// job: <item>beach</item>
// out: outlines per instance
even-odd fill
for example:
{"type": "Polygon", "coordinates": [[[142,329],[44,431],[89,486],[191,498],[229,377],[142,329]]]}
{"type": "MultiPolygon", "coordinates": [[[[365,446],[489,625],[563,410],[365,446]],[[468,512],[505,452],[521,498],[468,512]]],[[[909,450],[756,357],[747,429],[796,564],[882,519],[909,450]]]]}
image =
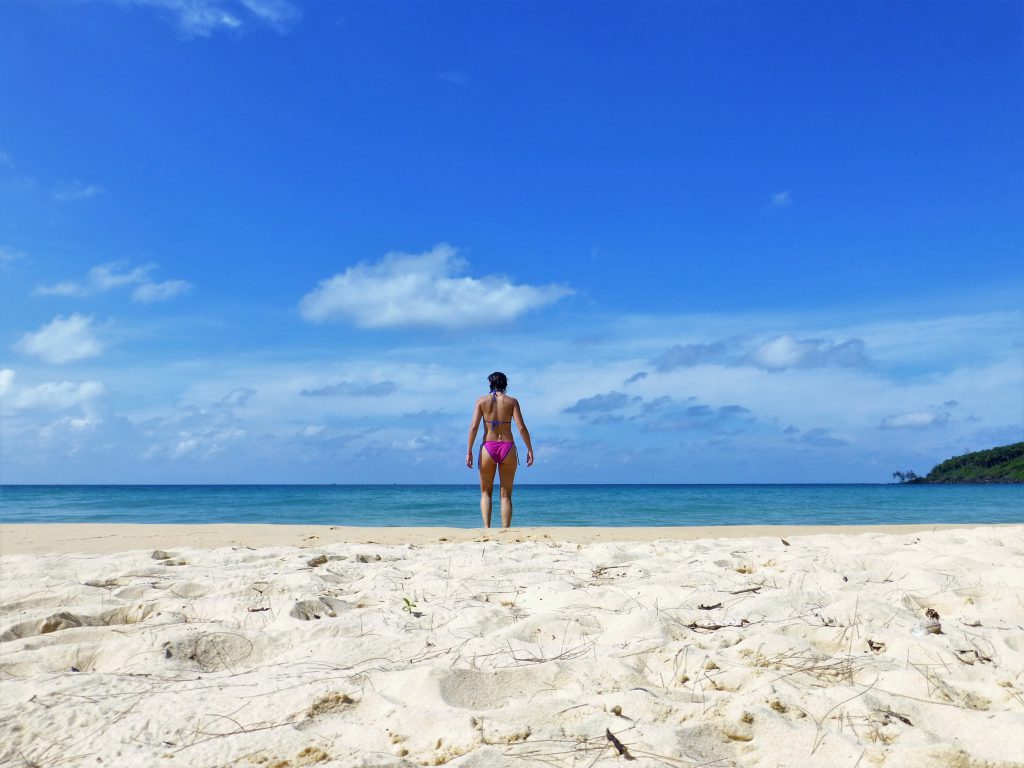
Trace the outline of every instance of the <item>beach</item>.
{"type": "Polygon", "coordinates": [[[600,766],[629,761],[639,766],[866,766],[976,768],[1024,765],[1024,525],[973,526],[468,529],[244,525],[0,525],[0,765],[133,766],[600,766]]]}

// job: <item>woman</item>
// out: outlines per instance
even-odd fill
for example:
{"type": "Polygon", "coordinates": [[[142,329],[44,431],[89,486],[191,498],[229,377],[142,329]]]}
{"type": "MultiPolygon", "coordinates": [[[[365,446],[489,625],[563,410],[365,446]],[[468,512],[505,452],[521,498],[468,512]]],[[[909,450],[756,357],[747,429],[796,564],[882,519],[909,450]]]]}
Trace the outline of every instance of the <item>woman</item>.
{"type": "Polygon", "coordinates": [[[506,528],[510,527],[512,514],[512,492],[518,461],[518,455],[511,428],[513,421],[518,424],[518,428],[527,449],[526,466],[532,466],[534,460],[530,435],[524,423],[518,399],[506,395],[507,379],[504,373],[496,372],[489,375],[490,394],[479,398],[476,402],[470,427],[466,463],[468,468],[473,468],[473,445],[482,419],[485,426],[483,441],[480,449],[479,466],[481,493],[480,505],[484,528],[490,527],[494,478],[497,471],[500,476],[500,491],[502,526],[506,528]]]}

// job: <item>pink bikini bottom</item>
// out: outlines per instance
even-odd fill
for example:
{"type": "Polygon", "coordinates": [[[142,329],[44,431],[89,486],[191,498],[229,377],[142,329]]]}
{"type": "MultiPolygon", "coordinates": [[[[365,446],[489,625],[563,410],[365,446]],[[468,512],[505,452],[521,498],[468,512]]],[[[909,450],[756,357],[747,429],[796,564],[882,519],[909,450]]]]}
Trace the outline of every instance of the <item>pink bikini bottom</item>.
{"type": "Polygon", "coordinates": [[[493,441],[483,441],[482,446],[496,463],[500,465],[504,460],[515,445],[515,442],[493,441]]]}

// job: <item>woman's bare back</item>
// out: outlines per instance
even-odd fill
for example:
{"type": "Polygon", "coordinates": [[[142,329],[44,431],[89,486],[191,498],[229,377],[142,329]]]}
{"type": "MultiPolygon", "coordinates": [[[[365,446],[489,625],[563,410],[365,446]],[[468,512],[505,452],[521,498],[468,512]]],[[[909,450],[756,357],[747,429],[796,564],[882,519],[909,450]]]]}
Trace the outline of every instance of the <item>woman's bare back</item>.
{"type": "Polygon", "coordinates": [[[493,393],[478,398],[476,406],[480,413],[484,428],[484,441],[492,441],[513,442],[512,428],[515,415],[519,407],[518,401],[513,397],[500,393],[493,393]]]}

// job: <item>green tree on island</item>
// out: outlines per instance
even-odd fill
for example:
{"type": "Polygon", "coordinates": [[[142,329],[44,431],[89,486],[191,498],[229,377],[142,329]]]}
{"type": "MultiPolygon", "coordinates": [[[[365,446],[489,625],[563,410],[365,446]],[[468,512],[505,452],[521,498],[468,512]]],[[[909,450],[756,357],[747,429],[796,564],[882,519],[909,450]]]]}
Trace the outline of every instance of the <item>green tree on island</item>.
{"type": "Polygon", "coordinates": [[[951,458],[937,465],[924,477],[918,475],[912,470],[893,472],[892,476],[902,484],[941,483],[1024,483],[1024,441],[1013,444],[965,454],[951,458]]]}

